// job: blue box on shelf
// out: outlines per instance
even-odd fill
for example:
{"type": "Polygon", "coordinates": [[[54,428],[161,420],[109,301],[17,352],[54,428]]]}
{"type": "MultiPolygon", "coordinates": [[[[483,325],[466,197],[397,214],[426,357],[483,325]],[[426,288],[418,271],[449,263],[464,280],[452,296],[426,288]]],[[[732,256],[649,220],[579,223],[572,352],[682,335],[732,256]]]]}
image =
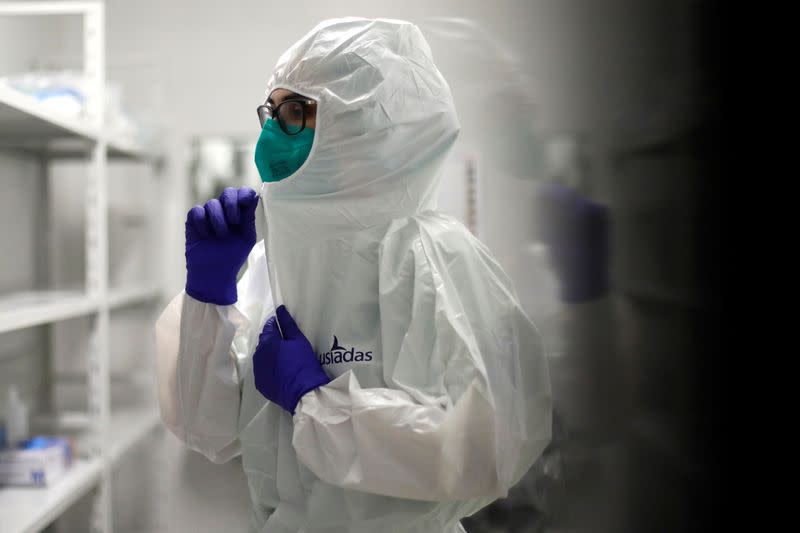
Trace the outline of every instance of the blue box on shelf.
{"type": "Polygon", "coordinates": [[[71,465],[72,461],[72,446],[67,439],[55,437],[43,437],[39,436],[22,442],[13,448],[7,448],[0,450],[0,485],[35,486],[50,486],[65,474],[71,465]]]}

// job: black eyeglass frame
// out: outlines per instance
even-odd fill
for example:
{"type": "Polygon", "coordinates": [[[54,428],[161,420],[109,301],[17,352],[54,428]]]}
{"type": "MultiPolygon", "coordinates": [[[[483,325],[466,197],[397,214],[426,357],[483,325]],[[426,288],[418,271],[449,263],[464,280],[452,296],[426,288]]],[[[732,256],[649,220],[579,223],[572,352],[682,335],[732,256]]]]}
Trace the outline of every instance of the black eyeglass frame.
{"type": "Polygon", "coordinates": [[[257,107],[257,113],[260,125],[262,129],[267,119],[277,117],[278,122],[283,132],[289,135],[297,135],[305,129],[306,125],[307,107],[316,105],[316,101],[312,99],[299,97],[293,97],[283,101],[274,107],[267,101],[257,107]],[[289,131],[283,122],[280,117],[279,110],[283,105],[292,102],[302,103],[302,124],[299,130],[293,133],[289,131]]]}

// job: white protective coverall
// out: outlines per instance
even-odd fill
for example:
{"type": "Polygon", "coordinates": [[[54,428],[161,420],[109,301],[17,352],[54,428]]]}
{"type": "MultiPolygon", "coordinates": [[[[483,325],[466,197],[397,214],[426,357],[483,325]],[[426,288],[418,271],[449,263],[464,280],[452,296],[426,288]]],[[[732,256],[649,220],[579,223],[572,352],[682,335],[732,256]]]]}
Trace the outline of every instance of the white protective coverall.
{"type": "Polygon", "coordinates": [[[220,463],[241,453],[254,508],[252,530],[272,533],[375,532],[463,532],[459,520],[504,495],[542,453],[551,435],[551,391],[540,335],[521,308],[511,282],[488,250],[456,220],[434,211],[439,171],[460,130],[449,87],[433,63],[430,48],[415,25],[402,21],[347,18],[322,22],[280,57],[266,92],[282,87],[318,100],[315,136],[309,158],[295,174],[261,189],[267,219],[266,238],[252,250],[235,305],[221,306],[199,302],[182,292],[168,305],[157,325],[160,406],[165,425],[191,448],[220,463]],[[293,417],[256,391],[251,361],[263,324],[274,312],[274,302],[285,304],[311,343],[332,382],[303,396],[293,417]]]}

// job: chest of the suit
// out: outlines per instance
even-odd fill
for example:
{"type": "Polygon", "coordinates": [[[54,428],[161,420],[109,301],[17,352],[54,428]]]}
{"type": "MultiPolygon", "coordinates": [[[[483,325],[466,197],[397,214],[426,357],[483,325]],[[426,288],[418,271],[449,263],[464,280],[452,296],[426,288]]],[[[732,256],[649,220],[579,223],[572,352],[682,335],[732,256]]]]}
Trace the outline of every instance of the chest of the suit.
{"type": "Polygon", "coordinates": [[[362,386],[383,386],[383,359],[381,351],[381,333],[378,253],[372,246],[357,247],[350,243],[330,243],[325,246],[295,251],[292,257],[284,261],[278,277],[283,301],[310,342],[319,361],[326,373],[334,378],[352,369],[362,386]]]}

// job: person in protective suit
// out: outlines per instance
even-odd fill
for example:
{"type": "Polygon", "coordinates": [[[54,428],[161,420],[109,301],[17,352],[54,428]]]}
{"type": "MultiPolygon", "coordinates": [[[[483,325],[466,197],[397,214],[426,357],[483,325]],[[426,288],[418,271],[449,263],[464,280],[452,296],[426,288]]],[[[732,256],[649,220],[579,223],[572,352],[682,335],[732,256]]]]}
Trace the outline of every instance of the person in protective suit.
{"type": "Polygon", "coordinates": [[[540,334],[521,308],[511,282],[487,248],[454,219],[435,211],[440,168],[460,131],[452,96],[418,27],[405,21],[350,18],[322,22],[281,56],[267,87],[268,100],[258,110],[262,128],[254,158],[264,184],[259,195],[251,189],[226,189],[221,196],[189,211],[186,223],[187,286],[168,306],[157,323],[159,397],[163,421],[187,446],[220,463],[241,454],[253,504],[252,531],[275,533],[373,532],[464,532],[459,520],[506,494],[546,448],[551,434],[551,390],[540,334]],[[264,240],[256,243],[255,212],[260,204],[265,212],[264,240]],[[245,261],[248,267],[237,284],[237,274],[245,261]]]}

